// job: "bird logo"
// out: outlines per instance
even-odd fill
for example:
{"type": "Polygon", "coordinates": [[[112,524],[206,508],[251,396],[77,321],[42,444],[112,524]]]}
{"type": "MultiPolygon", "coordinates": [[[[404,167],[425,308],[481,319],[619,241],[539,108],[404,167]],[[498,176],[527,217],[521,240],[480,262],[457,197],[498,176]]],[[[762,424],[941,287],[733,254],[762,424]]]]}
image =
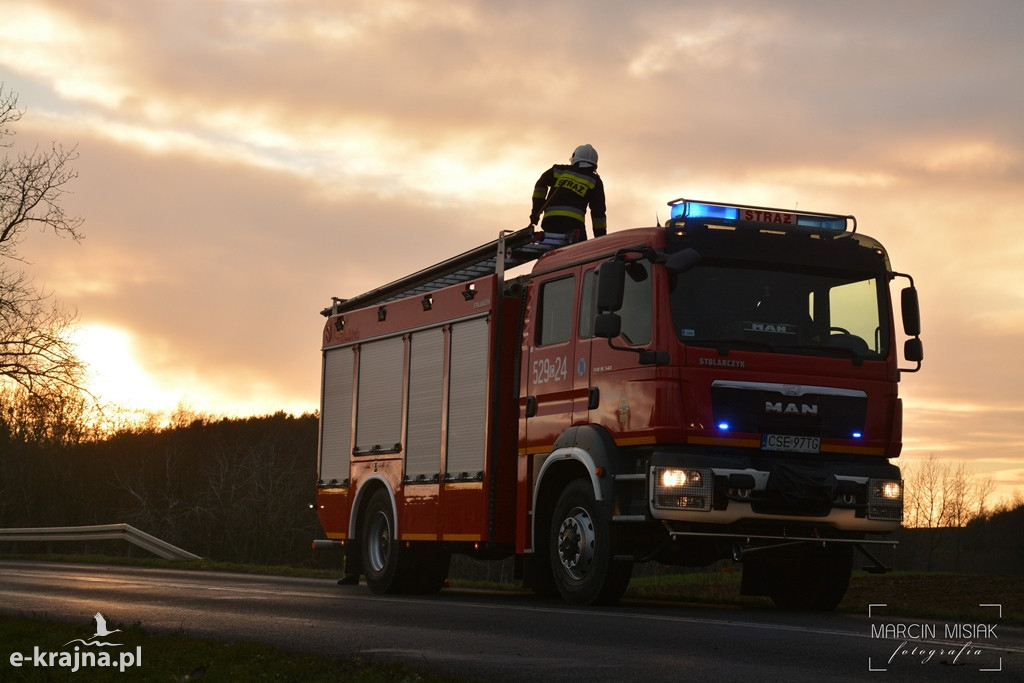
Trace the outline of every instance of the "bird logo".
{"type": "Polygon", "coordinates": [[[122,629],[108,629],[106,620],[101,613],[98,612],[93,616],[96,623],[96,632],[89,640],[75,639],[65,644],[65,647],[72,643],[78,642],[88,646],[117,646],[122,645],[119,643],[103,642],[96,639],[100,638],[104,638],[118,632],[122,629]]]}
{"type": "Polygon", "coordinates": [[[121,629],[108,630],[105,618],[103,617],[101,613],[97,612],[94,616],[96,623],[96,632],[93,637],[105,637],[113,633],[120,632],[121,629]]]}

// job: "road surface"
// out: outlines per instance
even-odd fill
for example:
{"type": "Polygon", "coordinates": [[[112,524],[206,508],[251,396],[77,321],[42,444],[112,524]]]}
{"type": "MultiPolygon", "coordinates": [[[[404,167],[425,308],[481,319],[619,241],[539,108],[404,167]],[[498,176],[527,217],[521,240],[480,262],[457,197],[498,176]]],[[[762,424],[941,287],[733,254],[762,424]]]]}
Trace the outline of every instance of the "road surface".
{"type": "MultiPolygon", "coordinates": [[[[0,564],[0,612],[87,623],[99,611],[109,622],[138,624],[150,631],[183,632],[191,637],[260,642],[291,650],[384,662],[399,661],[418,668],[484,680],[525,681],[815,681],[985,680],[994,683],[1024,680],[1024,630],[1001,624],[997,605],[983,626],[897,618],[878,606],[868,615],[799,614],[769,609],[715,608],[628,602],[609,608],[578,608],[540,600],[530,595],[450,589],[431,597],[375,597],[363,586],[338,586],[333,580],[309,579],[82,564],[4,561],[0,564]]],[[[0,652],[0,680],[6,676],[10,652],[0,652]]],[[[52,649],[64,644],[39,644],[52,649]]]]}

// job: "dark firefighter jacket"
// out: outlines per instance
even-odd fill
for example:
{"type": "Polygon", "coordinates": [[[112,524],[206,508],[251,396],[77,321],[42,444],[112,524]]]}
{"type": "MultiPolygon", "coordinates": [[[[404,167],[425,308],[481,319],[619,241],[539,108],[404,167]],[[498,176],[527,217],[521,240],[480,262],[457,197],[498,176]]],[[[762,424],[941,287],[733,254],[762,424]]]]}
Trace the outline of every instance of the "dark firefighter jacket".
{"type": "Polygon", "coordinates": [[[590,206],[594,237],[604,236],[607,230],[605,195],[602,181],[593,168],[582,168],[577,165],[555,165],[550,169],[544,172],[536,183],[532,199],[531,223],[536,224],[542,212],[544,216],[541,228],[546,231],[565,233],[575,233],[577,241],[586,239],[585,224],[586,208],[590,206]]]}

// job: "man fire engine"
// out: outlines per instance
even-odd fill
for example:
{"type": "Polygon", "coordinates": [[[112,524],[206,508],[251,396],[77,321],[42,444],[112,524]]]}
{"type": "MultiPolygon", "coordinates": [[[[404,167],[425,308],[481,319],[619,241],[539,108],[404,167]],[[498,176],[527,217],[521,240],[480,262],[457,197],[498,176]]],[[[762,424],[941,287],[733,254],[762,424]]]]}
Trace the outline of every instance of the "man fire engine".
{"type": "Polygon", "coordinates": [[[362,574],[374,593],[436,592],[445,581],[452,552],[488,559],[515,557],[518,577],[540,594],[559,594],[571,604],[608,604],[622,597],[635,562],[654,560],[671,565],[704,566],[729,557],[742,562],[742,591],[790,608],[832,610],[846,591],[855,550],[881,572],[885,567],[872,551],[902,520],[903,486],[895,459],[901,450],[902,405],[896,388],[903,372],[919,370],[923,357],[916,290],[910,277],[894,271],[880,242],[857,232],[854,217],[683,200],[673,200],[667,226],[626,230],[569,246],[529,227],[349,300],[336,299],[325,313],[317,510],[329,544],[344,545],[349,578],[362,574]],[[889,284],[899,277],[909,281],[901,294],[903,336],[896,331],[889,284]],[[505,269],[534,261],[530,273],[506,279],[505,269]],[[896,340],[905,335],[903,357],[913,367],[901,369],[896,340]]]}

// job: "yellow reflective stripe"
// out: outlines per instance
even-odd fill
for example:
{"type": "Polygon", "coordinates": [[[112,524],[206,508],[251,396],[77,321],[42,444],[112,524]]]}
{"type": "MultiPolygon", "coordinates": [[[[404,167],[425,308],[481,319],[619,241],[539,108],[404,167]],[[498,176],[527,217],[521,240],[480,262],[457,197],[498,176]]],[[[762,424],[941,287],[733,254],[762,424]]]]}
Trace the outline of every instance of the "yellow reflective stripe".
{"type": "Polygon", "coordinates": [[[589,189],[593,189],[596,185],[596,179],[592,176],[585,174],[581,174],[570,171],[557,171],[553,174],[556,180],[556,186],[560,180],[573,181],[585,186],[589,189]]]}
{"type": "Polygon", "coordinates": [[[691,436],[687,438],[687,443],[695,445],[721,445],[742,447],[749,448],[760,448],[761,444],[760,440],[756,439],[726,438],[691,436]]]}
{"type": "Polygon", "coordinates": [[[584,197],[596,187],[595,178],[589,176],[568,172],[555,172],[555,187],[572,192],[580,197],[584,197]]]}
{"type": "Polygon", "coordinates": [[[618,438],[614,440],[617,446],[632,446],[657,444],[655,437],[632,437],[630,438],[618,438]]]}
{"type": "Polygon", "coordinates": [[[462,490],[483,490],[483,482],[455,482],[453,483],[445,483],[445,491],[462,490]]]}
{"type": "Polygon", "coordinates": [[[838,453],[847,453],[863,455],[874,455],[879,456],[884,455],[884,449],[880,448],[864,447],[853,447],[838,445],[832,445],[822,444],[819,449],[823,453],[831,452],[838,453]]]}
{"type": "Polygon", "coordinates": [[[545,216],[550,217],[554,216],[569,217],[584,223],[585,219],[583,211],[569,207],[556,207],[554,208],[550,208],[545,211],[545,216]]]}

